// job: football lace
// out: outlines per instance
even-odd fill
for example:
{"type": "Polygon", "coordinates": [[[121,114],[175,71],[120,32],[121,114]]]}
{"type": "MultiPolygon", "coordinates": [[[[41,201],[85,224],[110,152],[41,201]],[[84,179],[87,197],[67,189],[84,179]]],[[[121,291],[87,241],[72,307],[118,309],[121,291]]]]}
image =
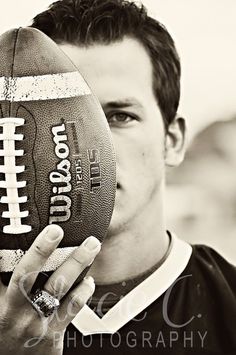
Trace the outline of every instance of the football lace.
{"type": "Polygon", "coordinates": [[[21,149],[16,149],[15,144],[16,141],[22,141],[25,135],[16,133],[16,127],[24,125],[25,120],[23,118],[11,117],[4,118],[0,118],[0,126],[2,126],[2,132],[0,135],[0,139],[3,143],[3,149],[0,150],[0,155],[4,160],[4,164],[0,166],[0,173],[5,174],[5,180],[0,180],[0,188],[6,189],[6,196],[0,197],[0,203],[8,204],[8,211],[2,212],[2,218],[9,218],[9,224],[3,227],[3,233],[18,234],[26,233],[30,232],[32,227],[30,225],[22,224],[22,218],[29,216],[29,211],[20,211],[20,204],[27,202],[27,196],[19,196],[18,189],[22,188],[26,186],[26,181],[18,181],[16,175],[25,171],[25,165],[20,166],[16,164],[16,157],[23,156],[25,151],[21,149]]]}

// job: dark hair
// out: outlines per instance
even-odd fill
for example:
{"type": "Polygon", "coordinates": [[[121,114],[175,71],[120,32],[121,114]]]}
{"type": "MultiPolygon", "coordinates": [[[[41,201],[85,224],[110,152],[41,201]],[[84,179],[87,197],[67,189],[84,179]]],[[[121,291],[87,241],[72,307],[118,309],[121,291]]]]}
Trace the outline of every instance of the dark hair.
{"type": "Polygon", "coordinates": [[[40,30],[49,36],[57,43],[67,43],[87,46],[97,43],[109,44],[109,43],[122,40],[124,36],[132,37],[141,42],[149,55],[151,59],[153,67],[153,89],[165,123],[165,128],[172,122],[176,114],[178,108],[180,93],[180,63],[173,39],[163,25],[154,19],[148,16],[146,9],[143,5],[139,6],[133,2],[122,0],[61,0],[50,5],[49,9],[36,16],[33,20],[32,26],[40,30]]]}

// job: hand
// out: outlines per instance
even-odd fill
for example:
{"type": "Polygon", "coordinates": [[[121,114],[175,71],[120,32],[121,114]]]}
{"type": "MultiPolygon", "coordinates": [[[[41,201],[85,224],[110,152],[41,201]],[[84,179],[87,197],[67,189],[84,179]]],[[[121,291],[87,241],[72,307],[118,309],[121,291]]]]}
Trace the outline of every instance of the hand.
{"type": "Polygon", "coordinates": [[[58,245],[63,237],[63,231],[58,225],[49,225],[38,236],[30,248],[17,265],[12,275],[9,285],[5,287],[0,280],[0,353],[6,355],[14,354],[23,355],[33,354],[38,355],[61,355],[63,352],[63,340],[65,331],[67,326],[84,305],[94,292],[95,287],[94,282],[92,277],[85,278],[76,286],[72,290],[71,288],[77,278],[86,267],[91,264],[101,248],[100,242],[94,237],[87,238],[55,272],[50,277],[45,284],[43,289],[62,301],[59,307],[52,316],[48,317],[40,316],[30,303],[30,293],[39,272],[48,258],[58,245]]]}

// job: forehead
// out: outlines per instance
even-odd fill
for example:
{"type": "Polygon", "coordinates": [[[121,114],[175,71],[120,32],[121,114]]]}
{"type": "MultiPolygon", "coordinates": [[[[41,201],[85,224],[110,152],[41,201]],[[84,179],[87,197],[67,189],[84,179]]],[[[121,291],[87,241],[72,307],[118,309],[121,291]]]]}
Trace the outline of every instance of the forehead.
{"type": "Polygon", "coordinates": [[[77,66],[101,102],[106,96],[106,100],[112,100],[122,98],[121,96],[134,97],[142,101],[151,96],[154,98],[152,87],[152,64],[148,54],[143,46],[139,41],[132,38],[125,38],[121,41],[105,45],[95,44],[88,47],[83,47],[67,44],[61,44],[60,46],[64,52],[68,55],[77,66]]]}

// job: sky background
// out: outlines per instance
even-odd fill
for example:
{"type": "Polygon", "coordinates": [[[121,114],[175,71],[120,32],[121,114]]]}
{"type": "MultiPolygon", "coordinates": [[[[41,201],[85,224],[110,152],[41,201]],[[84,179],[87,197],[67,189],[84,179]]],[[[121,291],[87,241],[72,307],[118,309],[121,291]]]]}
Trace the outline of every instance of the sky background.
{"type": "MultiPolygon", "coordinates": [[[[180,55],[182,64],[182,94],[179,112],[188,119],[189,137],[193,137],[199,130],[214,120],[223,119],[229,119],[236,114],[236,0],[144,0],[143,3],[148,7],[150,15],[154,16],[165,25],[173,37],[180,55]]],[[[0,25],[0,33],[14,27],[23,26],[30,24],[30,20],[38,13],[44,10],[53,1],[45,0],[8,0],[1,2],[0,25]]]]}

